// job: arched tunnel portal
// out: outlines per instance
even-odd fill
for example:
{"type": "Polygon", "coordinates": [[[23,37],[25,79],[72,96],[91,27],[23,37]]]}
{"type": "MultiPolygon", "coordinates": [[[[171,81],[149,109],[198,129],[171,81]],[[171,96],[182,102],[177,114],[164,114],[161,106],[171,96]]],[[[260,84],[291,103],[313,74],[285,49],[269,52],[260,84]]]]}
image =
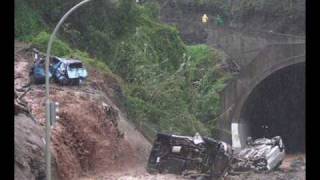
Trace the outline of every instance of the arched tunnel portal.
{"type": "Polygon", "coordinates": [[[305,63],[301,62],[293,65],[287,66],[274,72],[259,83],[255,87],[251,92],[243,104],[241,108],[239,122],[239,135],[241,140],[244,141],[248,136],[252,136],[254,138],[265,137],[270,138],[278,135],[282,137],[288,153],[305,152],[305,63]]]}
{"type": "Polygon", "coordinates": [[[217,124],[217,138],[231,144],[236,149],[242,148],[246,146],[246,140],[249,135],[254,138],[280,136],[282,137],[289,153],[305,152],[305,56],[305,43],[288,43],[286,44],[271,44],[262,49],[254,59],[235,76],[232,80],[228,82],[227,86],[221,94],[222,102],[221,106],[222,111],[217,124]]]}

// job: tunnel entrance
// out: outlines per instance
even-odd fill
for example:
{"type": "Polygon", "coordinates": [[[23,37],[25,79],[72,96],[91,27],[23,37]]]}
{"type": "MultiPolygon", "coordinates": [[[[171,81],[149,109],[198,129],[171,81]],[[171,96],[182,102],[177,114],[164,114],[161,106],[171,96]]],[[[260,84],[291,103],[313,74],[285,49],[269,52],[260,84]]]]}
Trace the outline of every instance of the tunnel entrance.
{"type": "Polygon", "coordinates": [[[240,135],[248,137],[246,136],[251,136],[254,138],[266,137],[268,138],[279,135],[282,137],[288,153],[301,153],[305,152],[305,63],[297,63],[299,64],[290,65],[275,72],[269,76],[257,85],[247,99],[242,109],[240,117],[241,123],[244,128],[240,128],[240,135]]]}

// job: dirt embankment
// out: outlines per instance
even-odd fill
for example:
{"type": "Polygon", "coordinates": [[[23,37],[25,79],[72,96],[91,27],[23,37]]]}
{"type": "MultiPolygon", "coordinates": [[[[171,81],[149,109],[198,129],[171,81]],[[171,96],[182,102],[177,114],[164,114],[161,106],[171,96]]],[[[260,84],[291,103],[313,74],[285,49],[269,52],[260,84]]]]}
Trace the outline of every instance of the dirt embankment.
{"type": "MultiPolygon", "coordinates": [[[[114,102],[117,96],[115,92],[121,93],[118,86],[112,78],[107,78],[98,72],[91,71],[90,69],[87,84],[81,87],[63,87],[52,84],[50,92],[51,99],[60,103],[60,120],[56,123],[52,129],[52,140],[53,168],[56,168],[59,177],[55,178],[66,180],[88,177],[96,177],[98,173],[103,175],[104,179],[109,179],[109,174],[121,172],[127,172],[134,167],[142,167],[146,164],[141,163],[142,158],[145,162],[147,158],[150,145],[141,135],[136,137],[140,138],[140,144],[135,144],[128,142],[132,136],[124,131],[128,130],[133,131],[133,127],[126,128],[123,115],[119,115],[120,109],[114,104],[120,104],[114,102]],[[122,128],[122,132],[119,131],[118,123],[122,128]]],[[[16,166],[20,166],[25,163],[19,157],[23,156],[30,160],[28,173],[25,168],[15,174],[26,177],[26,179],[43,179],[45,166],[44,161],[44,137],[45,115],[44,111],[45,107],[45,92],[44,85],[31,85],[29,90],[22,99],[28,104],[31,114],[35,117],[36,123],[29,119],[23,121],[18,119],[14,121],[21,124],[28,133],[21,132],[21,129],[16,129],[15,140],[15,144],[17,148],[16,154],[16,166]],[[25,143],[25,141],[30,141],[42,148],[41,151],[31,151],[23,150],[30,148],[20,145],[25,143]],[[31,166],[32,162],[38,162],[38,167],[31,166]],[[34,139],[28,140],[27,136],[32,137],[39,132],[34,139]],[[24,126],[31,122],[33,126],[24,126]],[[35,169],[39,169],[40,174],[35,169]]],[[[32,53],[23,49],[23,44],[16,44],[15,53],[15,89],[21,89],[29,83],[28,75],[32,64],[32,53]],[[17,47],[21,45],[22,48],[17,47]]],[[[135,137],[138,132],[134,131],[132,137],[135,137]]],[[[29,145],[33,148],[34,145],[29,145]]]]}
{"type": "Polygon", "coordinates": [[[64,93],[59,92],[59,95],[54,96],[60,104],[61,112],[60,114],[61,118],[60,123],[58,123],[53,132],[53,145],[55,148],[55,153],[57,160],[58,170],[60,174],[68,179],[77,178],[79,174],[96,174],[105,171],[122,171],[134,165],[136,158],[131,146],[123,138],[123,134],[117,129],[117,116],[115,116],[117,112],[112,109],[108,111],[102,107],[102,102],[97,99],[95,100],[89,100],[84,96],[80,96],[73,98],[67,94],[60,96],[64,93]]]}
{"type": "Polygon", "coordinates": [[[41,128],[34,123],[30,118],[23,114],[19,114],[14,118],[15,134],[14,140],[15,144],[14,152],[15,154],[15,179],[24,180],[41,179],[45,179],[45,166],[44,155],[44,144],[41,138],[44,133],[41,128]]]}
{"type": "MultiPolygon", "coordinates": [[[[60,103],[59,112],[60,120],[56,123],[52,129],[52,175],[55,180],[70,180],[74,179],[91,180],[146,179],[172,180],[183,178],[173,175],[151,175],[146,172],[145,168],[151,145],[137,130],[133,125],[126,120],[125,113],[121,112],[120,101],[122,92],[120,87],[114,78],[103,75],[94,69],[88,68],[89,72],[89,78],[85,86],[77,87],[62,87],[51,83],[50,94],[51,99],[60,103]]],[[[28,105],[30,112],[36,121],[34,123],[30,117],[22,115],[25,118],[15,118],[15,127],[15,144],[16,148],[15,157],[16,158],[15,165],[17,167],[15,173],[16,179],[45,179],[45,166],[44,149],[45,143],[44,139],[45,121],[45,89],[44,85],[34,85],[28,86],[29,80],[29,72],[32,65],[33,53],[24,49],[28,46],[22,43],[16,43],[15,48],[15,89],[24,89],[23,86],[27,86],[31,89],[24,95],[23,99],[28,105]]]]}

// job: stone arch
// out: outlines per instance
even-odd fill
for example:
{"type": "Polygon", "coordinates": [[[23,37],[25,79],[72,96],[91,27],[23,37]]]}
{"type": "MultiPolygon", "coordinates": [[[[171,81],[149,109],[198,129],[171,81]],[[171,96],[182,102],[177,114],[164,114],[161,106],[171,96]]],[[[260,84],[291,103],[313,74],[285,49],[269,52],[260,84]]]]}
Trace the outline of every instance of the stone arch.
{"type": "Polygon", "coordinates": [[[250,94],[256,86],[269,76],[274,73],[282,69],[295,64],[299,63],[304,62],[305,56],[297,56],[299,57],[294,57],[289,61],[281,62],[262,72],[260,75],[252,79],[252,80],[248,86],[248,87],[244,93],[239,100],[237,108],[235,109],[233,122],[237,122],[237,120],[240,115],[242,107],[244,103],[250,94]]]}
{"type": "Polygon", "coordinates": [[[230,143],[236,148],[241,148],[244,143],[244,139],[245,135],[241,134],[241,129],[244,127],[241,127],[241,112],[246,101],[255,88],[268,77],[277,72],[283,69],[292,65],[305,62],[305,43],[298,43],[296,44],[278,44],[270,45],[263,49],[254,59],[251,63],[242,70],[238,76],[233,81],[229,83],[225,90],[222,94],[222,104],[223,114],[218,124],[218,127],[223,130],[218,133],[221,139],[230,143]]]}

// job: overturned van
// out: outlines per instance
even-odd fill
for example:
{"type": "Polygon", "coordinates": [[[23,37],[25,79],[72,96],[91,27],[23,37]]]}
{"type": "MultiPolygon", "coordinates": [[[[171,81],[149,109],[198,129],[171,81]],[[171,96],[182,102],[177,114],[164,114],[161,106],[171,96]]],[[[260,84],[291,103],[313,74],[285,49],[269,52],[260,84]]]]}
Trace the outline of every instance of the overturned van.
{"type": "Polygon", "coordinates": [[[168,173],[186,176],[193,178],[199,178],[211,180],[222,178],[228,174],[239,173],[253,170],[256,171],[270,171],[280,166],[285,157],[285,147],[280,136],[277,136],[270,139],[266,138],[260,138],[253,140],[250,136],[247,140],[247,147],[239,150],[233,149],[227,143],[207,137],[201,137],[197,132],[194,137],[173,135],[158,133],[153,145],[149,158],[147,166],[147,171],[150,173],[168,173]]]}
{"type": "Polygon", "coordinates": [[[202,177],[206,179],[214,179],[225,176],[230,166],[230,162],[232,157],[232,150],[230,146],[223,142],[207,137],[202,137],[197,133],[194,137],[173,135],[158,133],[152,149],[150,154],[147,166],[147,171],[150,173],[166,173],[177,174],[192,177],[202,177]]]}

